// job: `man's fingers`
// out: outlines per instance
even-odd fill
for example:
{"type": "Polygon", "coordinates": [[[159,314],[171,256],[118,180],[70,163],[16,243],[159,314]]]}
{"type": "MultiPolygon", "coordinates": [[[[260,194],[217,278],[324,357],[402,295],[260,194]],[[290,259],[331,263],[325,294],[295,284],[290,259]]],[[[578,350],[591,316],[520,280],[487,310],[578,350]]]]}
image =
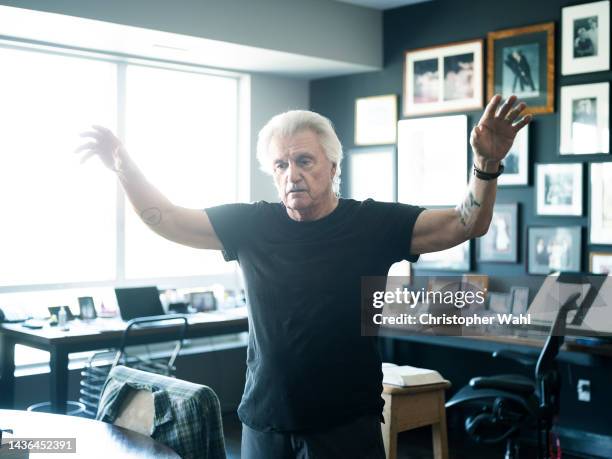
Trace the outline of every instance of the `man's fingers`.
{"type": "Polygon", "coordinates": [[[80,164],[86,163],[85,162],[91,157],[96,155],[96,152],[92,151],[91,151],[81,157],[80,164]]]}
{"type": "Polygon", "coordinates": [[[501,100],[501,95],[497,94],[489,101],[489,102],[486,107],[484,112],[481,118],[481,122],[482,121],[486,119],[492,119],[494,116],[501,100]]]}
{"type": "Polygon", "coordinates": [[[81,138],[82,137],[92,137],[96,139],[97,139],[101,136],[100,132],[96,131],[87,131],[79,134],[81,138]]]}
{"type": "Polygon", "coordinates": [[[497,118],[503,119],[505,118],[517,99],[517,97],[513,95],[507,99],[501,107],[497,115],[497,118]]]}
{"type": "Polygon", "coordinates": [[[511,110],[510,111],[505,118],[507,121],[514,122],[519,116],[522,111],[526,108],[526,103],[522,102],[518,104],[511,110]]]}
{"type": "Polygon", "coordinates": [[[528,124],[532,119],[532,115],[528,114],[529,115],[524,116],[516,123],[513,126],[514,131],[517,132],[522,128],[528,124]]]}
{"type": "Polygon", "coordinates": [[[97,146],[97,143],[95,142],[89,142],[80,146],[74,150],[74,153],[79,153],[86,150],[92,149],[97,146]]]}
{"type": "Polygon", "coordinates": [[[92,125],[92,127],[96,130],[106,134],[112,134],[112,131],[109,129],[103,126],[97,125],[92,125]]]}

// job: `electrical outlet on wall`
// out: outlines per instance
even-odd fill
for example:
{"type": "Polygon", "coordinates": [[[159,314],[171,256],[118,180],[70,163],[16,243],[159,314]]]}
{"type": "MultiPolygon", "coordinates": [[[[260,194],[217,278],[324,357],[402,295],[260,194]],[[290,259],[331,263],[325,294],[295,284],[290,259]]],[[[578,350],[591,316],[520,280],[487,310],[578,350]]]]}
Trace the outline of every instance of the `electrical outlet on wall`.
{"type": "Polygon", "coordinates": [[[579,379],[577,385],[577,389],[578,401],[589,402],[591,401],[590,380],[583,379],[579,379]]]}

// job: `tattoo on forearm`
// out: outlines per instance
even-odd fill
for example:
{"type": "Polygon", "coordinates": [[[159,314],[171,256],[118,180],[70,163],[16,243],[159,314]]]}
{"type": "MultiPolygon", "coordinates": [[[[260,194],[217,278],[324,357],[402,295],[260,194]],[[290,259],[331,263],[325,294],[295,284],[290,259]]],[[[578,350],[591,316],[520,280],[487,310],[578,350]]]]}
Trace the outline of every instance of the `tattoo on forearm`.
{"type": "Polygon", "coordinates": [[[463,226],[467,226],[469,218],[475,208],[481,207],[481,203],[477,201],[472,191],[469,192],[464,201],[457,208],[460,214],[460,221],[463,226]]]}
{"type": "Polygon", "coordinates": [[[155,207],[154,207],[143,210],[140,215],[142,220],[149,225],[152,226],[158,225],[162,219],[162,215],[160,209],[155,207]]]}

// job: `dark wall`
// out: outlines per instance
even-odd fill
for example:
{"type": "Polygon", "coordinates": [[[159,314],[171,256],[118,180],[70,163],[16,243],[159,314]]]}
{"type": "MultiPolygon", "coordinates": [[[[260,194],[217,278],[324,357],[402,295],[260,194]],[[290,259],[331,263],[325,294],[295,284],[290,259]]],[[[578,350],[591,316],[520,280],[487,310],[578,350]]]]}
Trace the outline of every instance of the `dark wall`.
{"type": "MultiPolygon", "coordinates": [[[[512,264],[476,263],[475,250],[472,246],[472,271],[501,276],[522,276],[526,274],[527,226],[579,225],[583,227],[583,269],[588,269],[588,251],[609,248],[587,244],[588,217],[539,217],[535,215],[535,193],[533,175],[533,163],[611,161],[612,155],[560,157],[558,153],[559,135],[559,85],[610,81],[612,71],[560,77],[561,29],[561,8],[578,2],[558,0],[515,0],[511,2],[492,0],[435,0],[430,2],[389,10],[384,13],[384,69],[377,72],[316,80],[311,83],[311,109],[329,117],[334,124],[346,152],[354,147],[354,108],[355,98],[396,93],[399,97],[399,112],[401,117],[403,65],[404,51],[424,47],[477,38],[484,38],[486,58],[486,32],[553,21],[556,27],[555,113],[536,116],[530,128],[529,148],[530,149],[530,186],[499,188],[498,203],[519,203],[519,263],[512,264]]],[[[608,437],[612,442],[612,427],[610,415],[602,406],[610,406],[612,399],[608,389],[612,376],[610,358],[586,358],[575,361],[562,361],[563,393],[561,425],[570,429],[593,432],[608,437]],[[591,379],[592,403],[586,403],[577,401],[576,386],[578,378],[591,379]]],[[[398,342],[395,360],[399,363],[438,369],[453,382],[455,390],[477,374],[494,374],[503,371],[518,371],[522,370],[492,360],[489,353],[431,345],[398,342]]],[[[479,118],[481,111],[467,113],[470,131],[479,118]]],[[[584,193],[588,197],[587,178],[585,166],[584,193]]],[[[348,183],[344,182],[341,191],[346,195],[348,183]]],[[[592,453],[602,453],[602,449],[593,447],[592,453]]],[[[588,203],[585,197],[584,209],[587,216],[588,203]]],[[[348,177],[345,162],[344,177],[348,177]]]]}
{"type": "MultiPolygon", "coordinates": [[[[590,250],[606,249],[610,247],[587,245],[588,217],[539,217],[535,215],[535,193],[532,163],[610,161],[611,155],[573,155],[561,157],[558,153],[559,135],[559,117],[558,108],[560,85],[610,81],[612,71],[560,77],[561,23],[561,8],[577,2],[558,0],[517,0],[510,2],[491,0],[434,0],[425,3],[389,10],[384,13],[384,67],[382,71],[356,75],[315,80],[311,85],[311,109],[328,117],[333,121],[346,153],[354,146],[354,107],[356,98],[361,97],[396,93],[399,97],[399,110],[401,119],[403,63],[405,50],[444,44],[476,38],[484,38],[486,58],[486,32],[554,21],[556,25],[556,42],[555,113],[536,116],[530,127],[529,139],[530,167],[530,186],[518,187],[501,187],[498,191],[497,203],[519,203],[519,260],[517,264],[477,263],[475,257],[475,244],[472,244],[472,271],[485,272],[491,275],[518,276],[526,274],[527,226],[540,226],[575,225],[583,227],[582,261],[584,270],[588,269],[588,255],[590,250]]],[[[480,110],[467,113],[470,131],[481,115],[480,110]]],[[[587,169],[585,165],[584,188],[585,199],[584,210],[587,216],[587,169]]],[[[345,180],[342,185],[342,193],[347,195],[348,185],[345,180]]],[[[342,176],[348,177],[346,160],[342,176]]]]}

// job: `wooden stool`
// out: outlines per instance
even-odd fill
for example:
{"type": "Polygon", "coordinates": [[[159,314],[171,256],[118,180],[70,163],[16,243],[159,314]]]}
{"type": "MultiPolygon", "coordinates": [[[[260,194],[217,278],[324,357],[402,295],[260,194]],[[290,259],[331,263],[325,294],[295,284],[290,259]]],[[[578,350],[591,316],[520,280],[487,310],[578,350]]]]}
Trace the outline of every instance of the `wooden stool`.
{"type": "Polygon", "coordinates": [[[397,436],[400,432],[428,425],[432,426],[434,459],[448,459],[448,449],[445,407],[445,390],[451,386],[449,381],[445,380],[439,383],[406,387],[401,387],[384,384],[382,396],[385,401],[384,412],[385,423],[381,424],[386,455],[387,459],[397,459],[397,436]]]}

